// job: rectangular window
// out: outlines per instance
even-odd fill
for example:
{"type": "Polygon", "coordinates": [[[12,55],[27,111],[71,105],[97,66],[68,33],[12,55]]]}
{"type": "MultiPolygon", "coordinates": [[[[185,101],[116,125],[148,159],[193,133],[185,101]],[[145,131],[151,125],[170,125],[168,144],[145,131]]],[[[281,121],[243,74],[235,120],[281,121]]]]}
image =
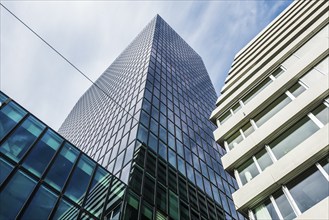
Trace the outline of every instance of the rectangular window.
{"type": "Polygon", "coordinates": [[[256,207],[253,211],[253,212],[255,216],[256,220],[274,219],[279,219],[279,218],[273,205],[270,200],[271,199],[267,199],[261,204],[256,207]]]}
{"type": "Polygon", "coordinates": [[[275,100],[263,110],[256,116],[255,116],[254,120],[257,126],[259,127],[262,125],[272,117],[284,107],[289,103],[291,102],[291,99],[285,94],[283,94],[275,100]]]}
{"type": "Polygon", "coordinates": [[[321,121],[322,124],[325,125],[328,123],[329,119],[329,107],[326,105],[322,103],[321,105],[316,108],[316,109],[312,111],[313,115],[320,121],[321,121]]]}
{"type": "Polygon", "coordinates": [[[249,101],[263,90],[273,81],[268,77],[259,84],[249,92],[248,91],[247,95],[242,98],[242,100],[244,104],[248,103],[249,101]]]}
{"type": "Polygon", "coordinates": [[[293,210],[289,202],[284,193],[280,190],[273,194],[273,197],[280,211],[283,218],[283,219],[287,220],[291,220],[295,218],[296,216],[296,215],[293,210]]]}
{"type": "Polygon", "coordinates": [[[231,117],[231,113],[229,109],[228,111],[227,111],[221,116],[220,116],[218,120],[219,120],[220,124],[222,124],[226,121],[231,117]]]}
{"type": "Polygon", "coordinates": [[[268,145],[272,148],[273,152],[277,159],[279,159],[289,152],[291,150],[301,143],[317,131],[320,128],[307,116],[301,119],[277,138],[268,145]]]}
{"type": "Polygon", "coordinates": [[[266,150],[267,149],[264,149],[262,150],[255,155],[256,161],[257,159],[258,164],[262,171],[266,169],[266,168],[272,164],[273,164],[273,162],[270,157],[266,150]]]}
{"type": "Polygon", "coordinates": [[[298,82],[297,83],[293,85],[293,86],[288,89],[288,91],[292,94],[293,94],[294,97],[297,97],[307,89],[298,82]]]}
{"type": "Polygon", "coordinates": [[[242,185],[244,185],[248,182],[252,180],[253,178],[259,174],[259,172],[252,158],[251,158],[241,166],[238,168],[237,169],[242,185]]]}
{"type": "Polygon", "coordinates": [[[243,138],[240,132],[241,131],[237,131],[226,140],[227,142],[228,148],[231,150],[232,149],[239,143],[243,140],[243,138]]]}

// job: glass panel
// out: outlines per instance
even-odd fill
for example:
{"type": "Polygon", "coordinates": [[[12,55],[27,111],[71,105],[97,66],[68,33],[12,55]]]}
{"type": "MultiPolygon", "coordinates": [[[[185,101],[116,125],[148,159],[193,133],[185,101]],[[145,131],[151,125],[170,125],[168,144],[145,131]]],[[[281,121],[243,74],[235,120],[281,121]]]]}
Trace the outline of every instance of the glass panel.
{"type": "Polygon", "coordinates": [[[62,198],[60,201],[58,206],[53,217],[53,219],[57,220],[62,220],[71,219],[69,220],[77,219],[78,209],[68,202],[62,198]]]}
{"type": "Polygon", "coordinates": [[[160,185],[158,185],[157,188],[157,197],[156,202],[157,208],[165,212],[167,212],[166,210],[167,196],[166,189],[160,185]]]}
{"type": "Polygon", "coordinates": [[[13,129],[16,124],[26,115],[26,112],[21,108],[13,102],[9,102],[8,104],[1,109],[0,114],[0,140],[12,129],[13,129]]]}
{"type": "Polygon", "coordinates": [[[251,122],[248,123],[242,127],[242,130],[245,136],[246,137],[250,135],[254,130],[254,129],[250,123],[251,122]]]}
{"type": "Polygon", "coordinates": [[[13,170],[13,166],[7,162],[7,161],[2,158],[0,158],[0,185],[2,184],[4,180],[8,177],[9,173],[13,170]]]}
{"type": "Polygon", "coordinates": [[[226,140],[228,145],[229,149],[232,149],[239,143],[243,140],[242,136],[240,132],[241,131],[238,131],[235,133],[226,140]]]}
{"type": "Polygon", "coordinates": [[[254,119],[255,122],[258,127],[259,127],[272,117],[284,107],[289,103],[291,102],[291,99],[286,95],[284,94],[282,95],[274,101],[257,115],[254,119]]]}
{"type": "Polygon", "coordinates": [[[61,191],[62,188],[70,172],[77,157],[79,153],[79,151],[71,145],[69,143],[65,143],[65,144],[60,153],[55,159],[55,161],[47,175],[45,179],[48,183],[56,189],[60,191],[61,191]]]}
{"type": "Polygon", "coordinates": [[[0,107],[2,103],[3,103],[8,99],[7,96],[5,96],[0,90],[0,107]]]}
{"type": "Polygon", "coordinates": [[[275,77],[276,78],[278,78],[283,72],[284,74],[284,70],[280,67],[276,69],[271,75],[275,77]]]}
{"type": "Polygon", "coordinates": [[[141,208],[141,215],[140,219],[143,220],[152,220],[153,218],[153,212],[152,208],[148,205],[147,205],[144,203],[141,208]]]}
{"type": "Polygon", "coordinates": [[[250,181],[256,176],[260,173],[259,172],[257,169],[256,164],[255,166],[254,162],[252,158],[250,159],[237,169],[238,172],[242,183],[243,185],[250,181]]]}
{"type": "Polygon", "coordinates": [[[290,128],[287,130],[272,142],[268,145],[272,148],[272,150],[277,159],[279,159],[305,140],[317,131],[319,128],[314,122],[307,117],[304,117],[290,128]]]}
{"type": "Polygon", "coordinates": [[[111,181],[111,176],[106,170],[101,167],[98,167],[92,182],[90,188],[87,199],[85,203],[85,206],[87,210],[93,214],[99,218],[105,201],[106,195],[109,185],[110,179],[111,181]]]}
{"type": "Polygon", "coordinates": [[[275,210],[273,205],[270,200],[271,199],[267,199],[263,204],[261,204],[254,209],[253,212],[257,220],[274,219],[276,220],[279,219],[279,218],[275,210]]]}
{"type": "Polygon", "coordinates": [[[319,162],[323,168],[328,174],[329,176],[329,157],[326,157],[326,158],[319,162]]]}
{"type": "Polygon", "coordinates": [[[40,177],[44,170],[45,169],[60,146],[63,140],[62,138],[61,138],[51,130],[48,130],[44,135],[41,140],[37,142],[35,146],[34,146],[26,159],[23,164],[23,166],[36,175],[40,177]]]}
{"type": "Polygon", "coordinates": [[[174,151],[172,151],[169,147],[168,151],[169,149],[168,155],[168,159],[170,164],[176,168],[176,155],[174,151]]]}
{"type": "Polygon", "coordinates": [[[36,193],[33,198],[27,209],[22,217],[22,219],[28,219],[26,220],[33,219],[47,219],[50,214],[51,210],[52,210],[57,199],[57,196],[49,190],[43,186],[41,186],[36,193]]]}
{"type": "Polygon", "coordinates": [[[288,184],[287,183],[287,187],[301,212],[304,212],[325,198],[329,196],[329,187],[328,189],[329,184],[325,177],[322,174],[314,165],[313,167],[303,173],[288,184]]]}
{"type": "Polygon", "coordinates": [[[272,164],[273,164],[273,163],[269,155],[266,150],[267,149],[264,149],[262,150],[255,155],[256,158],[258,163],[262,170],[266,170],[264,169],[266,168],[272,164]]]}
{"type": "Polygon", "coordinates": [[[13,177],[4,189],[0,194],[0,219],[15,219],[16,216],[29,196],[36,184],[37,183],[21,171],[18,171],[13,177]]]}
{"type": "Polygon", "coordinates": [[[236,103],[236,104],[232,106],[232,109],[234,113],[235,113],[242,108],[241,107],[241,106],[239,102],[236,103]]]}
{"type": "Polygon", "coordinates": [[[295,84],[287,90],[289,91],[289,92],[293,94],[294,97],[297,97],[306,90],[305,87],[298,83],[295,84]]]}
{"type": "Polygon", "coordinates": [[[248,102],[259,93],[269,85],[272,81],[270,78],[266,78],[266,79],[262,81],[262,82],[249,92],[246,96],[242,98],[242,100],[244,103],[245,105],[248,102]]]}
{"type": "Polygon", "coordinates": [[[283,218],[286,220],[291,220],[295,218],[296,216],[286,197],[281,190],[277,192],[273,195],[273,196],[279,209],[281,213],[283,218]]]}
{"type": "Polygon", "coordinates": [[[85,195],[93,170],[96,164],[84,155],[82,155],[75,170],[74,170],[69,183],[65,191],[65,195],[66,195],[74,201],[80,204],[81,204],[85,195]]]}
{"type": "Polygon", "coordinates": [[[169,192],[169,216],[173,218],[174,219],[175,219],[179,220],[178,203],[178,198],[176,194],[170,191],[169,192]]]}
{"type": "Polygon", "coordinates": [[[18,161],[22,158],[25,153],[30,146],[37,138],[41,133],[45,126],[31,116],[25,120],[21,126],[17,128],[11,136],[1,145],[0,150],[2,152],[13,160],[18,161]]]}
{"type": "Polygon", "coordinates": [[[329,107],[328,107],[324,104],[323,103],[314,110],[312,112],[317,118],[318,119],[325,125],[328,123],[329,119],[329,107]]]}
{"type": "Polygon", "coordinates": [[[127,196],[127,203],[125,213],[124,220],[135,220],[138,215],[138,210],[139,202],[138,198],[134,196],[130,193],[127,196]]]}
{"type": "Polygon", "coordinates": [[[220,123],[222,124],[231,117],[231,113],[229,110],[226,112],[221,116],[219,118],[220,123]]]}

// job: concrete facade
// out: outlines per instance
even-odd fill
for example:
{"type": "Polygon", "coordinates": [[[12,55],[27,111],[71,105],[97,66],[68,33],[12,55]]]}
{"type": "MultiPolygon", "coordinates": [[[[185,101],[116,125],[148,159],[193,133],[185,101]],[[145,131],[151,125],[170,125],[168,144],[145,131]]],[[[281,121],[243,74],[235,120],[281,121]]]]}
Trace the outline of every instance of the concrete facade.
{"type": "Polygon", "coordinates": [[[328,15],[329,1],[295,1],[237,54],[234,60],[221,92],[221,96],[217,99],[216,106],[209,119],[218,127],[214,132],[215,140],[225,149],[226,153],[221,159],[224,169],[236,177],[239,188],[232,196],[237,210],[249,213],[250,219],[328,219],[329,173],[328,153],[329,149],[328,125],[329,109],[329,56],[329,19],[328,15]]]}

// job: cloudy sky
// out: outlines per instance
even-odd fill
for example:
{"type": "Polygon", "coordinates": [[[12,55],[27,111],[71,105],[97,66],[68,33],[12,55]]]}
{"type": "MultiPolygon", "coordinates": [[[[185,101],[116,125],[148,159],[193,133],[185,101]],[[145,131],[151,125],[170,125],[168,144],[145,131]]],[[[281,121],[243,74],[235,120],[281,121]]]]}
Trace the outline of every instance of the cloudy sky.
{"type": "MultiPolygon", "coordinates": [[[[93,80],[97,79],[100,75],[114,60],[157,13],[163,18],[201,55],[214,85],[218,95],[235,54],[291,3],[291,0],[281,1],[258,0],[252,1],[247,0],[239,1],[233,1],[144,1],[67,1],[0,1],[4,5],[47,41],[93,80]]],[[[80,96],[86,91],[90,84],[87,80],[4,9],[2,6],[0,11],[1,25],[0,89],[54,129],[57,130],[80,96]]]]}

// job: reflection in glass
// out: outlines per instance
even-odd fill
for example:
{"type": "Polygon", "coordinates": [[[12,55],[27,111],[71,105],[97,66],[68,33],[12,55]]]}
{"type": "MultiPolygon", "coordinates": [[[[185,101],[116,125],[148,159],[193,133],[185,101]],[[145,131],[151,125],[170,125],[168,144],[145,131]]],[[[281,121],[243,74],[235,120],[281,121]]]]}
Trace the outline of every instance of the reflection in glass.
{"type": "Polygon", "coordinates": [[[31,116],[29,116],[22,124],[21,126],[17,128],[14,132],[0,147],[0,151],[12,159],[16,161],[19,161],[23,156],[27,150],[30,146],[36,139],[41,133],[45,126],[31,116]]]}
{"type": "Polygon", "coordinates": [[[286,197],[281,190],[273,194],[273,196],[278,207],[281,213],[283,218],[286,220],[291,220],[295,218],[296,216],[286,197]]]}
{"type": "Polygon", "coordinates": [[[15,218],[33,189],[36,184],[36,182],[19,170],[13,177],[7,185],[2,191],[0,194],[0,219],[15,219],[15,218]]]}
{"type": "Polygon", "coordinates": [[[235,133],[226,140],[228,145],[229,149],[232,149],[239,143],[243,140],[242,136],[240,132],[241,131],[238,131],[235,133]]]}
{"type": "Polygon", "coordinates": [[[51,130],[48,130],[32,149],[25,161],[24,160],[23,166],[25,167],[36,175],[40,177],[46,167],[55,153],[58,149],[63,140],[51,130]]]}
{"type": "Polygon", "coordinates": [[[48,183],[56,189],[60,191],[61,191],[62,188],[69,174],[78,155],[78,150],[66,142],[60,153],[56,158],[45,179],[48,183]]]}
{"type": "Polygon", "coordinates": [[[278,220],[279,218],[276,212],[272,203],[271,203],[270,199],[268,199],[258,206],[253,210],[253,212],[256,218],[256,220],[262,220],[269,219],[278,220]]]}
{"type": "Polygon", "coordinates": [[[44,186],[41,186],[33,197],[33,198],[27,209],[22,217],[22,219],[27,219],[25,220],[33,219],[35,220],[40,219],[40,220],[48,218],[53,207],[57,199],[57,196],[44,186]]]}
{"type": "Polygon", "coordinates": [[[64,199],[62,198],[60,201],[55,213],[53,217],[53,219],[57,220],[64,220],[68,219],[72,220],[77,219],[78,209],[64,199]]]}
{"type": "Polygon", "coordinates": [[[257,169],[256,164],[255,166],[254,162],[252,158],[250,159],[237,169],[242,185],[243,185],[250,181],[256,176],[260,173],[259,172],[257,169]]]}
{"type": "Polygon", "coordinates": [[[26,113],[25,111],[13,102],[9,102],[8,104],[1,109],[0,114],[0,140],[12,129],[13,129],[16,124],[21,120],[26,113]]]}
{"type": "Polygon", "coordinates": [[[290,192],[301,212],[303,212],[307,210],[319,202],[323,199],[329,196],[329,183],[326,179],[317,168],[314,166],[308,170],[286,185],[290,192]]]}
{"type": "Polygon", "coordinates": [[[272,117],[290,102],[291,102],[291,100],[285,93],[275,100],[268,106],[257,115],[254,119],[255,122],[258,127],[259,127],[272,117]]]}
{"type": "Polygon", "coordinates": [[[84,155],[82,155],[79,161],[77,166],[73,172],[72,177],[71,175],[70,181],[65,191],[65,195],[66,195],[74,201],[80,204],[82,203],[88,185],[94,168],[96,164],[84,155]]]}
{"type": "Polygon", "coordinates": [[[2,184],[4,180],[8,177],[9,173],[13,170],[13,166],[7,162],[7,161],[2,158],[0,158],[0,185],[2,184]]]}
{"type": "Polygon", "coordinates": [[[259,165],[262,170],[264,170],[273,163],[269,155],[266,150],[267,149],[264,149],[262,150],[255,155],[256,158],[259,165]]]}
{"type": "Polygon", "coordinates": [[[272,148],[272,150],[277,159],[279,159],[305,140],[317,131],[319,128],[313,121],[306,116],[300,120],[295,124],[287,130],[272,142],[268,145],[272,148]]]}
{"type": "Polygon", "coordinates": [[[329,107],[328,107],[324,104],[323,103],[314,110],[312,112],[316,117],[318,119],[322,122],[323,125],[326,125],[328,123],[329,119],[329,107]]]}

